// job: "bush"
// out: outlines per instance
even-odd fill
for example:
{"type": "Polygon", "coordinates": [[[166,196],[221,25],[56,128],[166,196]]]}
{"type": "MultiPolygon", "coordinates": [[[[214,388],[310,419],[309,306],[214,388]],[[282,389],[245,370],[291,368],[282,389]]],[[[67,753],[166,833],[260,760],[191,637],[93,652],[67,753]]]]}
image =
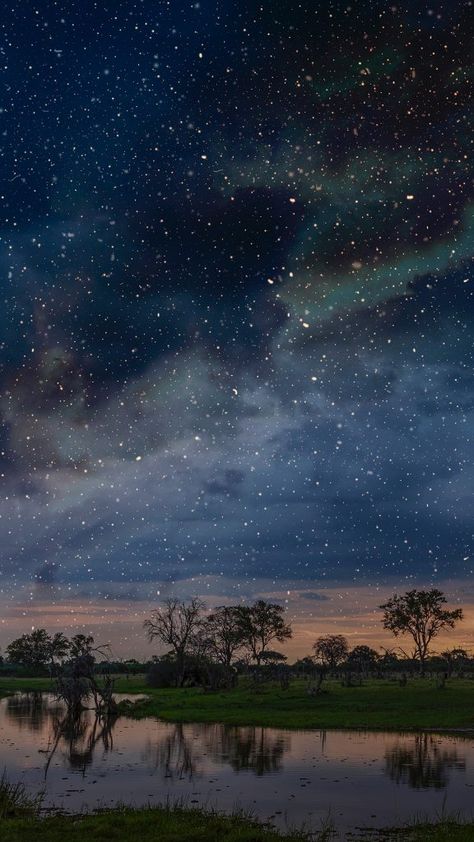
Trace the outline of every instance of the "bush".
{"type": "Polygon", "coordinates": [[[146,679],[147,683],[151,688],[158,689],[168,688],[177,686],[178,673],[176,663],[167,659],[163,659],[150,665],[146,679]]]}

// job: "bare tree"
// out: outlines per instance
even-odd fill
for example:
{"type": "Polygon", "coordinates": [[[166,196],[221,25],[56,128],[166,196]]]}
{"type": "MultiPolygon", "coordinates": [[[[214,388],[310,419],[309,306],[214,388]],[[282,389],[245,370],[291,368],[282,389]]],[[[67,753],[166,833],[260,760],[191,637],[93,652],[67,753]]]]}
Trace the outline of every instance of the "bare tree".
{"type": "Polygon", "coordinates": [[[193,598],[186,603],[175,598],[167,598],[162,605],[152,613],[151,617],[144,622],[144,627],[149,641],[158,640],[170,648],[176,659],[177,669],[177,686],[182,686],[185,674],[185,659],[192,651],[197,636],[203,622],[202,613],[205,604],[198,598],[193,598]]]}
{"type": "Polygon", "coordinates": [[[438,589],[423,591],[414,589],[401,596],[396,594],[386,603],[380,606],[384,613],[382,621],[384,628],[389,630],[397,637],[401,635],[410,635],[415,643],[412,657],[420,662],[420,673],[423,677],[425,671],[425,663],[428,655],[431,642],[442,630],[454,627],[457,622],[463,619],[463,609],[448,610],[444,607],[447,601],[445,595],[438,589]]]}

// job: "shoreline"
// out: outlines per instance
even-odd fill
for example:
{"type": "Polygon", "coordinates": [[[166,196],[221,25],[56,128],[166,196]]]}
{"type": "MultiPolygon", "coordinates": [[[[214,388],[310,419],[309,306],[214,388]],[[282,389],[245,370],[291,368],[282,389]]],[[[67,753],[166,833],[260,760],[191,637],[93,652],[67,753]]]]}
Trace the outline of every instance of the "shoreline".
{"type": "Polygon", "coordinates": [[[39,811],[28,814],[25,807],[17,806],[17,812],[10,816],[0,815],[1,842],[62,842],[65,837],[71,842],[81,842],[86,838],[92,842],[107,838],[108,842],[134,842],[139,839],[143,842],[174,842],[178,839],[185,839],[191,842],[328,842],[332,840],[342,842],[423,842],[428,838],[433,842],[474,842],[474,822],[450,817],[434,822],[414,822],[392,827],[357,826],[348,831],[338,830],[336,825],[329,820],[313,830],[301,829],[279,830],[269,823],[262,822],[243,812],[228,814],[222,812],[178,805],[136,808],[119,805],[113,808],[81,813],[52,812],[52,807],[45,816],[39,811]]]}
{"type": "MultiPolygon", "coordinates": [[[[207,693],[198,688],[176,688],[158,689],[148,688],[143,679],[119,677],[116,682],[115,693],[128,695],[130,700],[118,702],[118,714],[134,719],[156,718],[166,722],[216,724],[238,727],[263,727],[294,731],[346,731],[426,733],[435,732],[470,737],[474,735],[474,716],[473,681],[456,679],[443,690],[436,690],[429,679],[415,681],[405,689],[384,680],[367,681],[365,685],[348,689],[335,682],[328,682],[327,692],[317,697],[308,697],[304,682],[296,680],[289,690],[282,690],[277,686],[267,685],[256,689],[244,683],[231,690],[207,693]],[[143,698],[131,701],[135,695],[143,698]]],[[[0,698],[19,692],[53,692],[48,678],[0,679],[0,698]]]]}

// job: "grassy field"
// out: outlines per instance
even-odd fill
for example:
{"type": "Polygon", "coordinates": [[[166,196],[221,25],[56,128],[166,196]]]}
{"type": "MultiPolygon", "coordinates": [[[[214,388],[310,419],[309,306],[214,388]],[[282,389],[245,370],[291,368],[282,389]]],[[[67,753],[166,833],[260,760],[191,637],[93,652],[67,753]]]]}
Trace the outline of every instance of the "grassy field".
{"type": "MultiPolygon", "coordinates": [[[[384,680],[370,681],[360,687],[346,688],[335,682],[328,682],[326,692],[316,697],[308,696],[304,681],[294,681],[285,692],[277,686],[266,685],[256,690],[243,683],[237,688],[226,692],[206,693],[197,688],[150,690],[142,678],[122,678],[117,679],[116,690],[121,693],[147,693],[149,698],[132,706],[128,714],[136,718],[157,716],[167,720],[187,722],[194,721],[249,725],[264,725],[287,728],[431,729],[474,728],[474,681],[454,679],[443,689],[437,689],[430,679],[411,681],[405,688],[384,680]]],[[[20,690],[46,690],[51,687],[48,679],[9,679],[0,679],[0,695],[20,690]]]]}

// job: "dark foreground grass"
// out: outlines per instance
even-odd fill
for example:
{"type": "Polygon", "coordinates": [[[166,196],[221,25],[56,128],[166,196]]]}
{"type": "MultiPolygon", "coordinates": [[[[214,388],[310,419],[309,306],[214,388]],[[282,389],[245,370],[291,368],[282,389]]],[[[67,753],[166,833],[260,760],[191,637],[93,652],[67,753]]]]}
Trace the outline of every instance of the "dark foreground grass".
{"type": "Polygon", "coordinates": [[[0,829],[3,820],[11,818],[23,817],[36,817],[42,802],[42,793],[32,796],[28,794],[22,782],[10,783],[4,772],[0,780],[0,829]]]}
{"type": "MultiPolygon", "coordinates": [[[[45,818],[31,817],[8,819],[0,819],[0,842],[97,842],[174,842],[253,842],[328,842],[336,837],[330,827],[312,833],[296,832],[280,833],[274,829],[241,815],[229,816],[192,809],[178,807],[138,809],[123,808],[82,816],[70,816],[58,815],[45,818]]],[[[474,842],[474,823],[465,824],[454,821],[442,821],[436,824],[419,824],[411,827],[387,829],[378,831],[362,830],[346,835],[346,842],[428,842],[474,842]]],[[[337,839],[343,841],[338,834],[337,839]]]]}
{"type": "MultiPolygon", "coordinates": [[[[178,804],[136,809],[124,806],[83,815],[71,815],[57,814],[46,817],[41,813],[42,793],[31,796],[22,783],[10,783],[4,773],[0,780],[0,842],[69,842],[135,842],[180,842],[185,839],[191,842],[286,842],[329,842],[336,834],[330,820],[318,829],[281,832],[242,813],[227,815],[218,812],[184,807],[178,804]]],[[[358,829],[345,835],[346,842],[443,842],[474,842],[474,822],[462,822],[454,818],[445,818],[433,824],[416,823],[405,827],[378,830],[358,829]]],[[[337,838],[342,841],[342,836],[337,834],[337,838]]]]}
{"type": "MultiPolygon", "coordinates": [[[[171,808],[119,809],[84,816],[54,816],[47,818],[0,820],[0,842],[86,842],[150,842],[251,842],[304,842],[309,839],[307,834],[295,832],[283,835],[271,828],[240,815],[228,816],[199,810],[174,807],[171,808]]],[[[324,830],[311,838],[323,842],[330,838],[324,830]]]]}
{"type": "MultiPolygon", "coordinates": [[[[442,689],[437,689],[433,680],[411,680],[405,688],[387,680],[367,681],[363,686],[346,688],[335,682],[328,682],[325,692],[316,697],[308,696],[306,682],[294,681],[286,692],[276,685],[267,685],[254,689],[243,681],[237,688],[224,692],[204,692],[199,688],[151,690],[142,678],[119,678],[116,683],[117,693],[147,693],[149,698],[130,707],[127,714],[135,718],[155,716],[171,721],[192,722],[218,722],[236,725],[263,725],[286,728],[335,728],[388,729],[474,729],[474,681],[453,679],[442,689]]],[[[48,679],[0,679],[0,694],[22,690],[46,690],[50,688],[48,679]]]]}

